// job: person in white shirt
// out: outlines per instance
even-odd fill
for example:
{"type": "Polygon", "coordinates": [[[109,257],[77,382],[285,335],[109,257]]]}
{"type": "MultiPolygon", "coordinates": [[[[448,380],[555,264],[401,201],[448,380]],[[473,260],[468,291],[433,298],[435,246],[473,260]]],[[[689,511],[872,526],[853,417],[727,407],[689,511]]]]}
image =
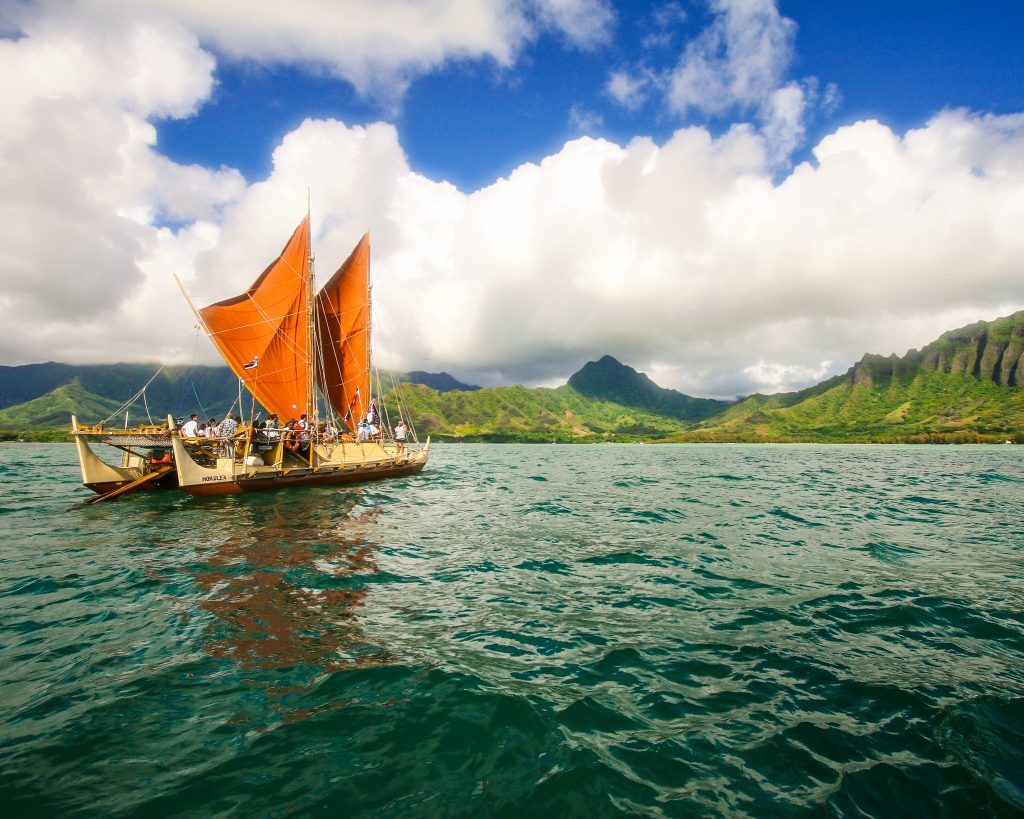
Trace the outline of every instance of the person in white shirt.
{"type": "Polygon", "coordinates": [[[275,445],[280,438],[278,419],[277,414],[271,414],[263,423],[263,432],[266,442],[271,445],[275,445]]]}
{"type": "Polygon", "coordinates": [[[407,429],[403,420],[399,420],[399,421],[395,428],[395,437],[399,450],[404,450],[406,445],[407,429]]]}
{"type": "Polygon", "coordinates": [[[179,431],[182,438],[194,438],[198,437],[198,418],[197,414],[192,414],[190,420],[184,423],[179,431]]]}

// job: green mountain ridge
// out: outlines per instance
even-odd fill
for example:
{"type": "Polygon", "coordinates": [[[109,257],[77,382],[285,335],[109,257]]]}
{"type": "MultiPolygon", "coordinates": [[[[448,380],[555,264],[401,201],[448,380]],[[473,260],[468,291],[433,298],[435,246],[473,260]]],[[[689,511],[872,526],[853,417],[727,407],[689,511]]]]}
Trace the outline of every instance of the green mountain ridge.
{"type": "MultiPolygon", "coordinates": [[[[932,343],[901,356],[865,355],[845,373],[799,391],[769,395],[755,394],[733,403],[693,397],[659,387],[650,378],[608,356],[586,364],[560,388],[501,387],[472,389],[445,374],[397,373],[398,395],[384,396],[387,404],[400,397],[403,415],[413,422],[421,438],[492,441],[737,441],[905,442],[1024,441],[1024,315],[1023,311],[989,322],[979,322],[944,333],[932,343]],[[442,388],[443,392],[412,380],[413,376],[442,388]]],[[[54,363],[0,368],[0,428],[25,429],[66,426],[71,411],[89,423],[108,416],[150,379],[157,367],[144,365],[98,365],[78,367],[54,363]]],[[[206,410],[219,417],[237,397],[237,381],[227,368],[166,368],[152,383],[146,394],[154,418],[191,409],[201,395],[206,410]]],[[[130,421],[143,420],[136,406],[130,421]]]]}
{"type": "Polygon", "coordinates": [[[750,396],[692,429],[671,437],[678,441],[746,441],[769,440],[888,442],[949,442],[983,440],[1012,440],[1024,443],[1024,360],[1024,310],[990,322],[978,322],[945,333],[919,351],[914,348],[901,357],[867,354],[844,374],[798,392],[750,396]]]}
{"type": "Polygon", "coordinates": [[[1024,315],[1023,311],[991,322],[978,322],[946,333],[919,351],[911,350],[902,357],[867,354],[848,371],[800,391],[770,395],[752,395],[734,403],[694,398],[656,386],[649,378],[607,356],[586,365],[563,387],[546,391],[517,388],[482,389],[471,401],[458,391],[441,395],[418,391],[408,407],[424,415],[420,430],[444,439],[485,440],[656,440],[670,442],[962,442],[1011,440],[1024,443],[1024,378],[1024,315]],[[660,433],[666,426],[675,426],[675,431],[660,433]]]}
{"type": "Polygon", "coordinates": [[[522,386],[483,388],[475,391],[441,393],[421,385],[409,384],[401,391],[403,410],[413,422],[420,438],[430,435],[441,440],[508,441],[531,441],[646,440],[668,436],[686,427],[677,420],[642,409],[584,396],[568,385],[555,388],[529,388],[522,386]]]}
{"type": "Polygon", "coordinates": [[[60,439],[69,426],[71,413],[76,414],[80,422],[90,424],[109,418],[111,427],[124,424],[124,406],[146,385],[145,401],[136,401],[128,409],[128,424],[133,425],[151,420],[161,422],[169,413],[176,416],[193,412],[222,417],[238,399],[238,381],[229,368],[204,366],[192,367],[126,363],[98,365],[72,365],[49,362],[41,364],[0,367],[0,422],[1,438],[60,439]]]}
{"type": "Polygon", "coordinates": [[[116,412],[120,406],[118,402],[90,392],[83,387],[79,378],[75,376],[70,382],[60,385],[46,394],[0,412],[0,426],[25,429],[37,427],[68,426],[70,415],[75,413],[84,418],[105,418],[116,412]]]}
{"type": "MultiPolygon", "coordinates": [[[[88,394],[114,404],[101,418],[128,401],[147,383],[146,398],[154,417],[164,417],[166,413],[179,414],[198,405],[219,417],[236,401],[238,390],[236,378],[227,366],[211,367],[161,366],[157,364],[138,364],[72,365],[49,363],[0,368],[0,425],[6,426],[12,424],[12,419],[23,415],[22,407],[53,393],[61,387],[76,384],[88,394]]],[[[79,409],[78,416],[94,420],[89,411],[79,409]]],[[[143,407],[134,407],[133,416],[146,413],[143,407]]],[[[60,424],[69,423],[66,416],[60,424]]]]}

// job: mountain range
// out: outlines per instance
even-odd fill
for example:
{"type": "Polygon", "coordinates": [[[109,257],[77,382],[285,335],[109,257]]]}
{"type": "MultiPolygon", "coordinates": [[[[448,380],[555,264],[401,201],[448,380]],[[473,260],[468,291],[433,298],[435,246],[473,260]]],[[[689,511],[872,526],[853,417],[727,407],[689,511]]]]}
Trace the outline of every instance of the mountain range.
{"type": "MultiPolygon", "coordinates": [[[[414,423],[421,438],[429,434],[441,440],[548,441],[658,440],[663,441],[864,441],[893,442],[1024,441],[1024,316],[1024,312],[950,331],[922,349],[888,357],[867,354],[845,373],[798,392],[748,396],[735,402],[696,398],[656,385],[649,377],[607,355],[586,364],[560,388],[480,387],[464,384],[446,373],[413,372],[393,375],[400,385],[385,402],[401,404],[400,413],[414,423]]],[[[113,415],[146,384],[145,404],[136,403],[130,412],[130,423],[146,418],[146,405],[152,418],[195,411],[220,417],[238,400],[238,381],[226,367],[164,367],[135,364],[77,366],[51,363],[0,368],[0,426],[12,437],[10,430],[66,429],[70,412],[89,422],[113,415]]]]}

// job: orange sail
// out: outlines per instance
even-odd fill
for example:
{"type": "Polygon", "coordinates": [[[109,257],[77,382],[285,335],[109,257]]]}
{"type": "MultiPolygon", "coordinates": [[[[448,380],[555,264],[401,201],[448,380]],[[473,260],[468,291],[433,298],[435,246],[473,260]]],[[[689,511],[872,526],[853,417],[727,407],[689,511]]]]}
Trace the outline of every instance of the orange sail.
{"type": "Polygon", "coordinates": [[[310,226],[308,215],[295,231],[277,260],[272,263],[245,293],[199,310],[211,338],[226,362],[262,405],[285,421],[308,411],[310,402],[308,372],[310,357],[308,302],[311,271],[310,264],[310,226]]]}
{"type": "Polygon", "coordinates": [[[315,314],[321,357],[317,371],[317,383],[344,422],[352,427],[367,410],[370,399],[370,365],[369,234],[363,237],[347,259],[320,291],[316,299],[315,314]]]}

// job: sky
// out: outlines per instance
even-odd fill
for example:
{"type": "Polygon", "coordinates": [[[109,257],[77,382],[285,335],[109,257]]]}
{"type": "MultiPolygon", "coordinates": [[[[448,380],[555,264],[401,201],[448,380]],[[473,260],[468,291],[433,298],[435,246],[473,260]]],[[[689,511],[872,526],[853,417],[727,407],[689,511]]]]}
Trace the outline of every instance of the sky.
{"type": "Polygon", "coordinates": [[[1019,42],[1024,6],[1019,0],[823,3],[810,0],[335,0],[219,0],[5,0],[0,9],[0,253],[0,363],[152,361],[206,365],[218,359],[173,280],[176,274],[199,306],[242,292],[275,257],[310,207],[318,279],[326,280],[367,229],[372,235],[375,357],[380,367],[448,372],[471,384],[558,385],[587,361],[608,354],[689,395],[723,398],[803,388],[847,369],[866,352],[901,355],[952,328],[1024,309],[1024,58],[1019,42]]]}

